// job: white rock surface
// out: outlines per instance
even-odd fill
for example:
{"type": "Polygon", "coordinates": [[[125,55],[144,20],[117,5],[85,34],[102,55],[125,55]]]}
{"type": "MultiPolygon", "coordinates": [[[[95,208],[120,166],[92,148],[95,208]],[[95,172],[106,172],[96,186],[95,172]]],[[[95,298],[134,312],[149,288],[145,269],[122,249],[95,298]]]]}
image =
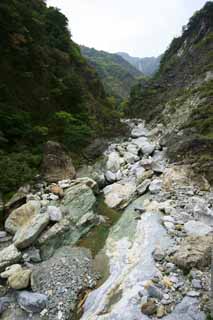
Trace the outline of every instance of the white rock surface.
{"type": "Polygon", "coordinates": [[[209,226],[201,222],[192,220],[184,224],[184,229],[187,234],[187,235],[192,236],[204,236],[212,232],[212,228],[209,226]]]}

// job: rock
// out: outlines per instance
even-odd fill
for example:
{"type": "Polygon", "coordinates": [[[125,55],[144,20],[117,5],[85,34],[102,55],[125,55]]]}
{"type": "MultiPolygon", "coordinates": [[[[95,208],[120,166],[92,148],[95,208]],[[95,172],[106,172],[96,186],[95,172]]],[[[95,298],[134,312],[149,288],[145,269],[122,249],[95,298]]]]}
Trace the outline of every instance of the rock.
{"type": "Polygon", "coordinates": [[[165,164],[162,162],[153,161],[151,165],[151,168],[154,172],[159,173],[163,173],[165,170],[165,164]]]}
{"type": "Polygon", "coordinates": [[[106,165],[107,170],[113,172],[111,173],[115,173],[120,170],[120,158],[118,153],[114,151],[115,152],[113,152],[108,155],[108,159],[106,165]]]}
{"type": "Polygon", "coordinates": [[[64,179],[66,180],[62,180],[58,182],[59,187],[63,189],[69,188],[71,185],[71,180],[69,179],[64,179]]]}
{"type": "Polygon", "coordinates": [[[43,294],[26,291],[22,291],[18,293],[17,298],[18,304],[19,304],[21,308],[30,313],[38,313],[42,311],[46,306],[47,304],[48,298],[47,296],[43,294]]]}
{"type": "Polygon", "coordinates": [[[204,236],[212,232],[212,228],[205,224],[201,222],[192,220],[184,224],[184,229],[187,234],[187,235],[192,236],[204,236]]]}
{"type": "Polygon", "coordinates": [[[153,258],[154,256],[155,261],[161,261],[165,258],[165,254],[164,250],[163,250],[159,247],[158,247],[154,250],[153,254],[153,258]]]}
{"type": "Polygon", "coordinates": [[[133,143],[137,145],[141,151],[143,155],[151,155],[155,149],[155,145],[150,143],[147,138],[141,137],[136,139],[135,140],[134,138],[133,143]]]}
{"type": "Polygon", "coordinates": [[[12,299],[8,297],[1,297],[0,300],[0,315],[7,309],[12,302],[12,299]]]}
{"type": "Polygon", "coordinates": [[[175,219],[172,217],[168,215],[166,215],[162,217],[163,222],[166,223],[164,222],[169,222],[174,224],[175,223],[175,219]]]}
{"type": "Polygon", "coordinates": [[[17,249],[13,244],[0,251],[0,271],[3,271],[4,269],[12,264],[19,262],[21,258],[21,252],[17,250],[17,249]]]}
{"type": "Polygon", "coordinates": [[[78,239],[78,235],[76,235],[75,229],[71,224],[69,219],[65,218],[63,218],[60,222],[55,224],[44,232],[42,234],[39,238],[37,242],[38,247],[40,248],[42,259],[44,259],[45,260],[53,255],[56,249],[63,245],[75,243],[78,239]]]}
{"type": "Polygon", "coordinates": [[[106,149],[108,145],[108,139],[102,138],[97,138],[83,150],[83,152],[86,158],[90,160],[94,160],[101,156],[106,149]]]}
{"type": "Polygon", "coordinates": [[[163,294],[162,293],[158,288],[153,285],[149,285],[147,288],[147,290],[149,297],[159,299],[157,300],[161,300],[163,298],[163,294]]]}
{"type": "Polygon", "coordinates": [[[5,238],[7,235],[8,234],[4,231],[0,231],[0,239],[5,238]]]}
{"type": "Polygon", "coordinates": [[[149,187],[150,192],[153,194],[159,193],[161,189],[162,184],[162,180],[158,179],[154,179],[151,183],[149,187]]]}
{"type": "Polygon", "coordinates": [[[62,203],[65,211],[66,211],[66,217],[72,221],[73,223],[77,223],[86,212],[92,211],[94,205],[96,201],[96,199],[91,188],[84,183],[84,181],[75,184],[66,190],[65,193],[62,203]]]}
{"type": "Polygon", "coordinates": [[[148,299],[148,302],[142,305],[141,309],[142,313],[149,316],[154,315],[157,311],[157,306],[155,302],[155,301],[150,299],[149,301],[148,299]]]}
{"type": "Polygon", "coordinates": [[[7,267],[5,271],[1,273],[1,278],[6,279],[8,278],[15,273],[17,273],[17,272],[22,270],[22,268],[20,264],[15,264],[13,265],[12,265],[8,267],[7,267]]]}
{"type": "Polygon", "coordinates": [[[21,269],[21,270],[15,272],[11,275],[9,276],[8,281],[9,286],[14,289],[18,290],[27,288],[29,285],[30,280],[31,270],[25,270],[21,269]]]}
{"type": "Polygon", "coordinates": [[[49,189],[51,193],[52,193],[59,196],[59,198],[63,198],[64,194],[64,192],[62,188],[58,185],[57,184],[53,184],[51,185],[50,185],[49,189]]]}
{"type": "Polygon", "coordinates": [[[49,216],[50,221],[55,222],[59,222],[62,218],[62,213],[60,208],[53,206],[48,206],[47,208],[47,212],[49,216]]]}
{"type": "Polygon", "coordinates": [[[192,282],[192,287],[196,289],[202,289],[202,285],[200,280],[196,279],[193,279],[192,282]]]}
{"type": "Polygon", "coordinates": [[[17,193],[15,193],[9,201],[5,204],[5,208],[8,209],[10,209],[21,205],[25,203],[26,201],[26,197],[27,195],[30,191],[30,184],[29,186],[28,184],[23,186],[18,189],[17,193]]]}
{"type": "Polygon", "coordinates": [[[132,153],[128,152],[124,152],[124,159],[126,163],[132,164],[139,160],[139,157],[136,155],[132,153]]]}
{"type": "Polygon", "coordinates": [[[44,152],[42,166],[42,173],[44,177],[45,180],[51,183],[51,182],[55,182],[66,179],[73,179],[75,176],[75,170],[71,159],[66,152],[64,148],[61,144],[52,141],[48,141],[45,146],[44,148],[44,152]]]}
{"type": "Polygon", "coordinates": [[[7,287],[6,287],[2,285],[0,285],[0,297],[2,297],[6,295],[7,293],[7,287]]]}
{"type": "Polygon", "coordinates": [[[140,124],[132,130],[131,134],[132,138],[145,137],[149,136],[148,135],[148,131],[144,126],[143,124],[140,124]]]}
{"type": "Polygon", "coordinates": [[[137,184],[139,184],[143,182],[144,180],[145,169],[142,167],[138,167],[140,168],[136,168],[135,173],[137,184]]]}
{"type": "Polygon", "coordinates": [[[202,268],[210,265],[211,259],[212,237],[208,235],[207,236],[197,237],[186,237],[186,239],[182,241],[179,248],[175,254],[173,258],[174,263],[179,267],[185,270],[190,270],[194,267],[197,267],[198,269],[202,269],[202,268]]]}
{"type": "Polygon", "coordinates": [[[33,244],[38,237],[44,229],[45,229],[49,222],[49,216],[46,212],[45,214],[40,214],[36,216],[32,219],[31,224],[27,226],[24,226],[17,231],[13,239],[16,247],[21,249],[26,248],[33,244]]]}
{"type": "Polygon", "coordinates": [[[119,207],[124,208],[129,202],[133,196],[136,190],[136,186],[135,183],[131,182],[123,182],[125,183],[119,182],[121,183],[115,183],[111,185],[104,188],[103,190],[105,198],[105,203],[111,208],[119,207]]]}
{"type": "Polygon", "coordinates": [[[152,165],[153,161],[152,157],[150,157],[148,158],[142,159],[141,162],[142,167],[144,167],[144,169],[149,170],[151,170],[152,165]]]}
{"type": "Polygon", "coordinates": [[[206,318],[204,312],[200,311],[199,306],[197,299],[189,297],[184,297],[181,303],[177,304],[177,305],[172,313],[164,318],[166,320],[178,320],[182,319],[187,320],[205,320],[206,318]]]}
{"type": "Polygon", "coordinates": [[[40,251],[41,250],[34,248],[36,247],[31,247],[29,248],[24,251],[23,258],[25,262],[31,262],[36,263],[41,262],[40,251]]]}
{"type": "Polygon", "coordinates": [[[40,202],[38,201],[29,201],[29,202],[25,204],[11,212],[11,213],[5,222],[5,229],[10,233],[15,234],[19,228],[20,228],[29,224],[31,224],[32,219],[37,215],[39,214],[41,207],[40,202]]]}
{"type": "Polygon", "coordinates": [[[150,179],[147,179],[143,181],[137,188],[137,192],[139,195],[143,195],[148,189],[150,185],[151,181],[150,179]]]}
{"type": "Polygon", "coordinates": [[[108,170],[107,172],[106,170],[105,177],[107,181],[107,182],[112,183],[116,181],[117,179],[116,173],[114,173],[108,170]]]}
{"type": "Polygon", "coordinates": [[[127,146],[127,150],[128,152],[137,156],[138,156],[138,147],[134,144],[128,144],[127,146]]]}
{"type": "Polygon", "coordinates": [[[187,296],[195,298],[193,297],[199,297],[200,295],[201,294],[197,291],[189,291],[188,293],[187,291],[187,296]]]}
{"type": "Polygon", "coordinates": [[[92,269],[92,257],[88,250],[83,248],[73,248],[70,246],[64,247],[57,250],[53,257],[46,261],[34,267],[31,279],[31,284],[34,291],[44,293],[48,292],[48,303],[46,307],[48,312],[49,319],[54,320],[58,320],[58,313],[60,310],[61,319],[73,319],[72,315],[79,301],[79,294],[85,290],[93,287],[95,283],[94,280],[94,275],[92,269]],[[59,301],[60,303],[60,309],[59,306],[59,301]]]}
{"type": "Polygon", "coordinates": [[[164,222],[164,225],[168,231],[172,231],[175,230],[175,225],[171,222],[164,222]]]}
{"type": "Polygon", "coordinates": [[[166,310],[164,306],[162,305],[160,305],[157,309],[157,316],[156,314],[157,318],[161,318],[166,314],[166,310]]]}

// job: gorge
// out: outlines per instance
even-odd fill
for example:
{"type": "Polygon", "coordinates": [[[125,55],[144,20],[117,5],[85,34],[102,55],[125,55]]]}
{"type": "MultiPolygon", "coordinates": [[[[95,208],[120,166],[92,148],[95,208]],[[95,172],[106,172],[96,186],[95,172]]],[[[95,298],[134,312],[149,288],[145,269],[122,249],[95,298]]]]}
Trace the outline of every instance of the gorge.
{"type": "Polygon", "coordinates": [[[213,1],[208,1],[202,9],[195,13],[179,38],[175,38],[161,59],[159,70],[149,80],[118,56],[86,48],[81,48],[71,40],[66,18],[58,9],[47,7],[44,1],[3,0],[0,5],[0,18],[2,22],[0,49],[1,62],[0,109],[0,209],[1,217],[0,240],[0,319],[5,320],[148,320],[154,319],[177,320],[211,320],[211,266],[213,237],[213,194],[212,190],[213,136],[213,1]]]}

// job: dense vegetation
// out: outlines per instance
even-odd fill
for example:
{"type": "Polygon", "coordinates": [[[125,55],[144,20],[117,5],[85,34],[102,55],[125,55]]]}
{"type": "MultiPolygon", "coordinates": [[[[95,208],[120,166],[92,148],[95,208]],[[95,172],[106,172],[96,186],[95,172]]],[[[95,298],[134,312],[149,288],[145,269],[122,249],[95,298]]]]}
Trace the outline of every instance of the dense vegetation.
{"type": "Polygon", "coordinates": [[[159,71],[151,81],[142,86],[140,83],[132,89],[128,111],[128,115],[141,116],[149,121],[161,121],[167,128],[169,133],[167,139],[169,149],[168,152],[171,158],[177,160],[183,159],[193,162],[198,162],[196,168],[207,173],[208,178],[213,182],[212,168],[213,160],[213,2],[209,1],[200,11],[196,12],[187,25],[183,29],[182,36],[174,39],[162,58],[159,71]]]}
{"type": "Polygon", "coordinates": [[[117,54],[113,54],[103,51],[98,51],[93,48],[89,48],[81,45],[81,50],[82,54],[86,57],[90,64],[92,66],[96,69],[98,74],[102,80],[106,91],[110,96],[114,96],[119,102],[124,98],[127,98],[129,95],[131,87],[136,84],[136,80],[141,77],[143,78],[143,74],[117,54]]]}
{"type": "Polygon", "coordinates": [[[160,65],[161,55],[157,57],[147,57],[141,58],[137,57],[133,57],[128,54],[124,52],[118,52],[117,54],[124,58],[127,61],[138,70],[142,72],[145,76],[150,77],[154,75],[158,70],[160,65]]]}
{"type": "Polygon", "coordinates": [[[47,6],[43,0],[1,0],[0,5],[0,19],[1,23],[0,36],[0,169],[0,190],[6,192],[13,190],[33,176],[41,161],[41,152],[43,143],[49,139],[64,143],[72,151],[78,151],[96,136],[109,134],[115,126],[119,131],[118,115],[111,100],[106,97],[104,89],[95,71],[81,55],[79,47],[71,40],[71,36],[67,26],[67,19],[59,10],[47,6]]]}

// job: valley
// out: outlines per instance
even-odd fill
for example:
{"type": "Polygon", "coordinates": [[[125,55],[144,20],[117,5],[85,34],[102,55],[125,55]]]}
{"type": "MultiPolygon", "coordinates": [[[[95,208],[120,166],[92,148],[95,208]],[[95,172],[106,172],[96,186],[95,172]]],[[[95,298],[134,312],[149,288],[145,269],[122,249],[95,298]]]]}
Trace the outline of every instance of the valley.
{"type": "Polygon", "coordinates": [[[194,14],[180,36],[174,39],[165,53],[151,62],[151,69],[145,72],[122,56],[77,45],[73,42],[66,17],[56,8],[48,7],[44,1],[13,0],[9,3],[3,0],[0,5],[0,18],[3,24],[0,46],[2,84],[0,88],[0,210],[1,217],[0,234],[0,319],[5,320],[170,320],[211,320],[212,305],[211,296],[211,271],[213,236],[213,191],[212,187],[213,141],[212,131],[213,97],[213,2],[208,0],[203,8],[194,14]]]}

